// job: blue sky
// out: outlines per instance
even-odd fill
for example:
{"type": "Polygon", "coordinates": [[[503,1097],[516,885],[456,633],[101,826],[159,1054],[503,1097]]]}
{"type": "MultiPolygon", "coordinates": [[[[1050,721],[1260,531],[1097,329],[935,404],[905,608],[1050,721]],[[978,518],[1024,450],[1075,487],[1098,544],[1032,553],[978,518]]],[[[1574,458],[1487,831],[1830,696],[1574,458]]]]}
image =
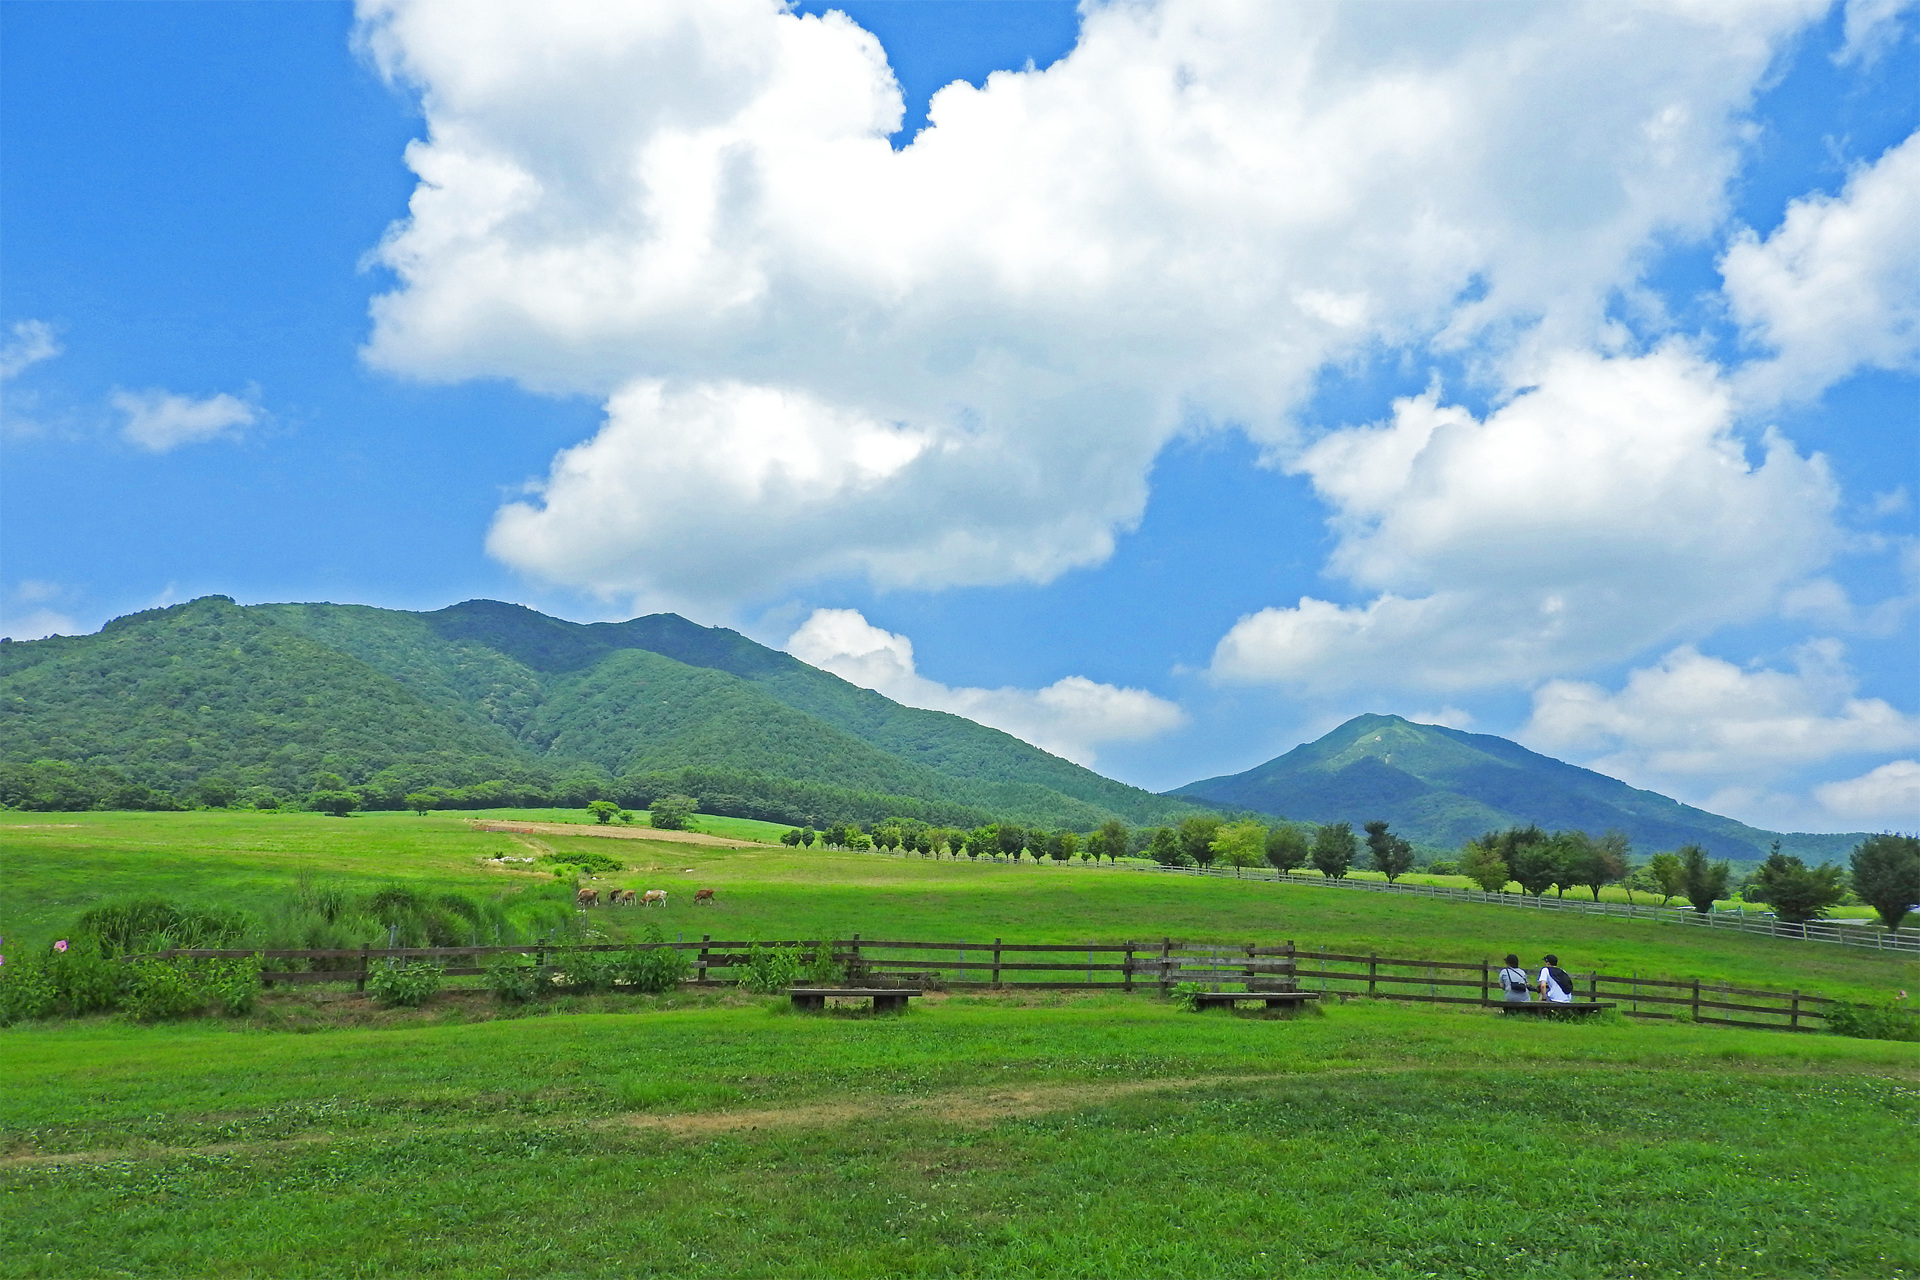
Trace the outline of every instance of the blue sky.
{"type": "Polygon", "coordinates": [[[961,711],[1155,789],[1250,766],[1367,709],[1490,731],[1767,827],[1851,830],[1920,825],[1917,496],[1920,492],[1920,48],[1911,4],[1749,6],[1722,18],[1564,6],[1100,7],[1002,2],[776,6],[742,3],[564,9],[538,26],[513,5],[10,5],[0,9],[1,632],[89,631],[118,613],[207,593],[427,608],[485,595],[589,620],[663,608],[738,628],[905,701],[961,711]]]}

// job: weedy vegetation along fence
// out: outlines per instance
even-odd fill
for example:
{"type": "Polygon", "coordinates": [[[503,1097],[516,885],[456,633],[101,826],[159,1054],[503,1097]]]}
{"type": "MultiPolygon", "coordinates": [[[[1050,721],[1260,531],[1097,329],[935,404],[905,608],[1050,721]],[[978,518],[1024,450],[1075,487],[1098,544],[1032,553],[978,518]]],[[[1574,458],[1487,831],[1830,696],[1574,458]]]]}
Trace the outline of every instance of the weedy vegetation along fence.
{"type": "MultiPolygon", "coordinates": [[[[1137,942],[1026,944],[995,939],[989,942],[873,940],[857,936],[842,940],[720,941],[709,938],[660,944],[689,954],[693,985],[731,985],[730,969],[746,964],[754,948],[793,947],[812,953],[825,946],[853,981],[950,989],[1081,990],[1170,993],[1177,984],[1198,983],[1217,991],[1315,991],[1334,996],[1482,1006],[1500,1006],[1497,963],[1398,958],[1274,945],[1191,944],[1167,938],[1137,942]]],[[[1832,1000],[1810,992],[1758,990],[1704,980],[1590,973],[1574,973],[1576,999],[1613,1002],[1626,1017],[1689,1021],[1783,1031],[1823,1031],[1832,1000]]],[[[349,983],[362,991],[375,964],[423,961],[442,965],[445,977],[480,976],[490,958],[511,953],[563,969],[570,954],[628,950],[628,944],[530,945],[338,950],[241,950],[173,949],[130,959],[261,957],[264,964],[293,961],[261,972],[266,984],[349,983]]]]}

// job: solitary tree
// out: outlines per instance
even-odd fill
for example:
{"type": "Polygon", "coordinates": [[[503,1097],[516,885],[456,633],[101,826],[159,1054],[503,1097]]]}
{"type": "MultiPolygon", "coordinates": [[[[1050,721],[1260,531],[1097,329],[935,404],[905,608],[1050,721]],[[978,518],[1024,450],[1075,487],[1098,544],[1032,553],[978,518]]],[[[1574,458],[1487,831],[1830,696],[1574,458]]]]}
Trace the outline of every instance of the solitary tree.
{"type": "Polygon", "coordinates": [[[1117,819],[1110,819],[1101,825],[1087,840],[1088,850],[1096,861],[1103,856],[1114,862],[1126,853],[1130,834],[1125,823],[1117,819]]]}
{"type": "Polygon", "coordinates": [[[1281,823],[1268,829],[1265,836],[1264,853],[1269,864],[1282,873],[1290,872],[1304,865],[1310,854],[1310,843],[1306,835],[1300,828],[1289,823],[1281,823]]]}
{"type": "Polygon", "coordinates": [[[619,806],[612,802],[604,800],[593,800],[586,806],[598,824],[605,825],[610,823],[619,812],[619,806]]]}
{"type": "Polygon", "coordinates": [[[1157,863],[1163,866],[1176,866],[1187,865],[1188,859],[1182,848],[1178,835],[1172,828],[1159,827],[1152,830],[1146,852],[1157,863]]]}
{"type": "Polygon", "coordinates": [[[685,830],[698,808],[698,803],[693,797],[675,793],[655,798],[652,804],[650,821],[653,828],[663,830],[685,830]]]}
{"type": "Polygon", "coordinates": [[[1661,896],[1661,905],[1665,906],[1674,897],[1684,894],[1686,886],[1686,872],[1679,855],[1670,851],[1653,855],[1645,869],[1661,896]]]}
{"type": "Polygon", "coordinates": [[[1600,889],[1607,884],[1625,881],[1632,871],[1629,837],[1616,829],[1610,829],[1598,840],[1588,840],[1576,871],[1575,882],[1590,889],[1594,901],[1599,901],[1600,889]]]}
{"type": "Polygon", "coordinates": [[[1710,914],[1717,900],[1726,895],[1731,866],[1725,861],[1710,863],[1704,850],[1694,844],[1688,844],[1676,852],[1682,868],[1683,886],[1682,891],[1698,914],[1710,914]]]}
{"type": "Polygon", "coordinates": [[[990,855],[998,848],[999,830],[994,824],[987,824],[970,830],[964,839],[965,850],[970,859],[977,859],[984,854],[990,855]]]}
{"type": "Polygon", "coordinates": [[[1816,868],[1808,868],[1800,858],[1780,852],[1779,841],[1774,841],[1768,857],[1755,874],[1755,881],[1779,920],[1792,924],[1800,924],[1823,917],[1828,908],[1838,904],[1846,894],[1843,868],[1833,864],[1823,864],[1816,868]]]}
{"type": "Polygon", "coordinates": [[[1412,868],[1414,855],[1411,843],[1389,830],[1389,823],[1382,819],[1365,823],[1366,841],[1375,869],[1385,874],[1390,884],[1412,868]]]}
{"type": "Polygon", "coordinates": [[[1181,851],[1195,863],[1203,867],[1211,865],[1215,858],[1213,840],[1223,826],[1222,819],[1211,815],[1194,815],[1182,820],[1178,829],[1179,840],[1181,851]]]}
{"type": "Polygon", "coordinates": [[[1055,834],[1050,843],[1048,853],[1056,861],[1063,862],[1070,861],[1081,849],[1081,838],[1077,833],[1070,831],[1062,831],[1055,834]]]}
{"type": "Polygon", "coordinates": [[[1902,920],[1920,901],[1920,839],[1910,835],[1880,834],[1868,837],[1855,848],[1850,858],[1854,890],[1862,901],[1873,907],[1884,925],[1891,930],[1898,930],[1902,920]]]}
{"type": "Polygon", "coordinates": [[[1027,840],[1027,831],[1017,823],[1004,822],[997,825],[996,847],[999,852],[1009,854],[1016,861],[1027,840]]]}
{"type": "Polygon", "coordinates": [[[428,811],[436,807],[437,797],[429,792],[416,792],[405,795],[404,802],[407,807],[422,816],[428,811]]]}
{"type": "Polygon", "coordinates": [[[819,834],[811,827],[805,827],[800,834],[800,843],[802,847],[811,847],[819,838],[819,834]]]}
{"type": "Polygon", "coordinates": [[[1316,833],[1311,856],[1314,866],[1327,878],[1338,880],[1345,877],[1357,852],[1358,843],[1350,824],[1345,821],[1321,826],[1316,833]]]}
{"type": "Polygon", "coordinates": [[[1247,820],[1225,825],[1219,828],[1212,842],[1212,852],[1219,858],[1239,871],[1245,868],[1257,866],[1264,860],[1267,830],[1263,823],[1247,820]]]}
{"type": "Polygon", "coordinates": [[[1493,893],[1501,892],[1512,878],[1511,871],[1501,851],[1502,845],[1499,833],[1489,832],[1478,839],[1467,842],[1463,849],[1460,864],[1461,873],[1474,881],[1484,892],[1493,893]]]}
{"type": "Polygon", "coordinates": [[[1502,855],[1509,868],[1513,880],[1519,883],[1526,893],[1539,897],[1553,884],[1560,869],[1560,860],[1553,839],[1535,825],[1511,828],[1499,836],[1502,855]]]}
{"type": "Polygon", "coordinates": [[[309,805],[317,811],[338,817],[346,817],[360,806],[360,797],[353,791],[341,789],[315,791],[309,798],[309,805]]]}
{"type": "Polygon", "coordinates": [[[801,844],[802,831],[798,828],[791,828],[781,834],[780,841],[784,846],[797,847],[801,844]]]}

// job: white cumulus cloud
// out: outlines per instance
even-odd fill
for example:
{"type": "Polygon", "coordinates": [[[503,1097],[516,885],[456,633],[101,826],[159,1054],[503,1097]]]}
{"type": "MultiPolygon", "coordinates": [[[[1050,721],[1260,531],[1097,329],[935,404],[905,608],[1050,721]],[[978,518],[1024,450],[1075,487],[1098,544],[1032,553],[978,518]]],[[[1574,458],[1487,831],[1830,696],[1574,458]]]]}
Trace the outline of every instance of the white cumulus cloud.
{"type": "Polygon", "coordinates": [[[1721,262],[1730,309],[1750,340],[1776,354],[1741,371],[1742,391],[1755,400],[1812,397],[1858,368],[1920,371],[1920,132],[1888,150],[1876,163],[1856,170],[1839,196],[1814,195],[1791,202],[1780,227],[1764,241],[1750,231],[1736,238],[1721,262]]]}
{"type": "Polygon", "coordinates": [[[152,452],[165,452],[186,445],[235,436],[261,419],[261,408],[251,400],[224,393],[198,398],[157,389],[135,392],[115,391],[109,402],[126,416],[122,434],[127,441],[152,452]]]}
{"type": "Polygon", "coordinates": [[[1334,511],[1331,569],[1376,596],[1357,606],[1310,598],[1243,617],[1217,645],[1212,671],[1224,680],[1288,684],[1317,691],[1359,687],[1458,690],[1529,684],[1567,669],[1626,658],[1655,644],[1760,614],[1829,558],[1839,540],[1832,518],[1838,495],[1822,461],[1770,436],[1756,462],[1737,433],[1732,396],[1717,368],[1672,345],[1644,356],[1611,358],[1572,352],[1546,361],[1536,383],[1481,419],[1430,394],[1396,401],[1391,421],[1333,432],[1297,456],[1288,469],[1306,474],[1334,511]]]}
{"type": "Polygon", "coordinates": [[[909,637],[873,626],[857,609],[818,609],[790,636],[785,648],[801,660],[909,706],[949,712],[998,728],[1052,753],[1084,765],[1092,765],[1099,743],[1149,739],[1184,725],[1186,717],[1178,706],[1143,690],[1098,683],[1081,676],[1069,676],[1041,689],[949,687],[918,674],[909,637]]]}
{"type": "Polygon", "coordinates": [[[61,354],[63,350],[51,325],[43,321],[29,319],[14,323],[11,327],[11,336],[0,344],[0,381],[9,380],[34,364],[51,359],[61,354]]]}
{"type": "Polygon", "coordinates": [[[1238,423],[1264,443],[1282,442],[1320,367],[1388,343],[1470,348],[1478,362],[1590,342],[1655,245],[1709,235],[1740,157],[1742,114],[1785,43],[1823,8],[1818,4],[1532,6],[1119,4],[1089,7],[1076,49],[1052,67],[943,88],[910,147],[889,146],[903,103],[878,41],[842,15],[797,16],[771,0],[546,6],[537,24],[507,0],[365,0],[358,38],[383,72],[419,91],[428,131],[406,154],[420,184],[376,255],[401,282],[376,302],[365,356],[375,366],[426,378],[509,377],[535,389],[604,397],[607,424],[496,522],[490,549],[533,575],[600,592],[692,596],[723,605],[823,573],[862,573],[886,585],[1039,581],[1102,558],[1144,509],[1148,467],[1169,438],[1201,421],[1238,423]],[[772,457],[729,469],[764,440],[772,457]]]}
{"type": "Polygon", "coordinates": [[[1920,829],[1920,761],[1901,759],[1880,766],[1856,778],[1824,784],[1814,788],[1814,795],[1826,809],[1847,824],[1865,827],[1897,828],[1909,832],[1920,829]]]}
{"type": "Polygon", "coordinates": [[[1535,749],[1572,758],[1638,785],[1672,791],[1712,809],[1762,824],[1795,820],[1793,798],[1768,790],[1810,767],[1841,759],[1909,750],[1920,743],[1920,716],[1907,715],[1882,699],[1860,697],[1840,643],[1816,639],[1797,650],[1794,671],[1744,668],[1682,645],[1651,666],[1633,671],[1617,692],[1589,682],[1554,680],[1534,693],[1532,717],[1517,736],[1535,749]]]}

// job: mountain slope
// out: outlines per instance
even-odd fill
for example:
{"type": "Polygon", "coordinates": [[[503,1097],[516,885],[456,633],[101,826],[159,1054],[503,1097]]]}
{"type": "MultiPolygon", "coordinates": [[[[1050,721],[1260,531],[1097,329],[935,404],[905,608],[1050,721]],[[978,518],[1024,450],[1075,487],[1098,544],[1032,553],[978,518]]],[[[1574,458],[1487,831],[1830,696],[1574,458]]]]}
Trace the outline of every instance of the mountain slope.
{"type": "Polygon", "coordinates": [[[835,806],[859,792],[865,810],[893,795],[1031,822],[1086,828],[1116,814],[1138,824],[1177,815],[1192,805],[1118,783],[958,716],[906,708],[725,629],[701,627],[673,614],[620,623],[575,624],[500,602],[472,601],[428,614],[324,603],[239,607],[220,596],[111,622],[98,636],[0,644],[0,760],[53,758],[118,768],[136,780],[178,791],[209,775],[299,793],[324,768],[359,786],[377,774],[403,789],[501,779],[650,776],[695,769],[707,788],[791,796],[796,782],[814,797],[800,812],[835,806]]]}
{"type": "Polygon", "coordinates": [[[1862,836],[1767,833],[1579,767],[1534,753],[1506,739],[1406,721],[1399,716],[1363,715],[1296,749],[1245,772],[1193,782],[1169,794],[1321,822],[1384,819],[1417,843],[1451,849],[1489,829],[1533,822],[1546,829],[1623,830],[1641,850],[1661,850],[1695,842],[1718,857],[1742,861],[1762,860],[1776,837],[1787,851],[1820,859],[1838,858],[1862,836]]]}

